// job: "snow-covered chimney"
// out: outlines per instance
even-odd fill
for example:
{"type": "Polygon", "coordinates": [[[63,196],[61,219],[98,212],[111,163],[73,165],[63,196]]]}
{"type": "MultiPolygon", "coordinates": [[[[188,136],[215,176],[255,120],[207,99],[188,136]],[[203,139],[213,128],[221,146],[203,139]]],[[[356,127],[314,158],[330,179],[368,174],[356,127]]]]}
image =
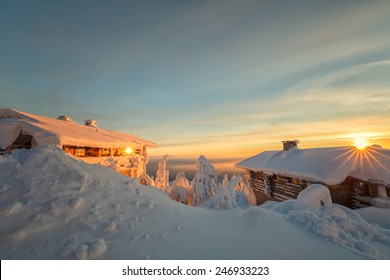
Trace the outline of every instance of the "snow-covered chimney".
{"type": "Polygon", "coordinates": [[[97,127],[97,120],[93,119],[89,119],[84,121],[84,125],[93,127],[97,127]]]}
{"type": "Polygon", "coordinates": [[[69,122],[72,122],[72,118],[68,116],[64,115],[60,116],[56,119],[61,120],[69,122]]]}
{"type": "Polygon", "coordinates": [[[291,148],[296,147],[298,146],[299,140],[288,140],[286,141],[282,141],[283,145],[283,150],[286,151],[290,150],[291,148]]]}

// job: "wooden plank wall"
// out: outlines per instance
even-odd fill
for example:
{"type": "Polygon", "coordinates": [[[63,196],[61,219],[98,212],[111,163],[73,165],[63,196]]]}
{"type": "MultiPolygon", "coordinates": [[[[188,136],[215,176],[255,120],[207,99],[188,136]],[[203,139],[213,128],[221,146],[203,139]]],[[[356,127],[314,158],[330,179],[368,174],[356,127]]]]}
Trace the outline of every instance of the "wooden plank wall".
{"type": "Polygon", "coordinates": [[[300,183],[293,183],[291,182],[291,178],[285,176],[277,175],[273,177],[274,184],[272,188],[273,189],[272,193],[276,198],[281,200],[296,199],[299,193],[306,187],[302,181],[300,179],[300,183]]]}
{"type": "Polygon", "coordinates": [[[290,199],[296,199],[301,191],[305,189],[308,186],[316,183],[325,185],[329,188],[333,203],[339,204],[351,208],[358,208],[368,206],[367,202],[361,201],[357,198],[360,196],[368,196],[373,197],[378,196],[378,188],[377,184],[367,182],[351,177],[347,177],[343,183],[336,185],[328,186],[320,182],[313,182],[297,178],[293,178],[281,175],[274,174],[272,175],[268,175],[262,172],[249,171],[250,181],[258,202],[256,203],[261,204],[267,200],[284,201],[290,199]],[[269,197],[266,193],[266,183],[270,183],[272,187],[271,195],[269,197]]]}
{"type": "Polygon", "coordinates": [[[266,188],[264,182],[265,177],[263,172],[255,172],[250,170],[249,173],[249,180],[252,188],[256,197],[257,203],[259,205],[269,200],[276,200],[276,199],[270,196],[266,195],[266,188]]]}

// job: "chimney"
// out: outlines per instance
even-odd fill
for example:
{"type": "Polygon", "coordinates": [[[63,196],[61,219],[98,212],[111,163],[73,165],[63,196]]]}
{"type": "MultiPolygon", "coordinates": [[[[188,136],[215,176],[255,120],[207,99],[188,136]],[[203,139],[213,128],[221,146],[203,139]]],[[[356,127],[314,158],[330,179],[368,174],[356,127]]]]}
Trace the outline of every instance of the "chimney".
{"type": "Polygon", "coordinates": [[[64,115],[60,116],[56,119],[61,120],[69,122],[72,122],[72,118],[68,116],[64,115]]]}
{"type": "Polygon", "coordinates": [[[95,127],[96,129],[97,125],[97,120],[93,119],[87,119],[89,120],[85,120],[84,123],[85,126],[88,126],[95,127]]]}
{"type": "Polygon", "coordinates": [[[296,147],[298,146],[299,140],[288,140],[286,141],[282,141],[283,145],[283,150],[286,151],[290,150],[291,148],[296,147]]]}

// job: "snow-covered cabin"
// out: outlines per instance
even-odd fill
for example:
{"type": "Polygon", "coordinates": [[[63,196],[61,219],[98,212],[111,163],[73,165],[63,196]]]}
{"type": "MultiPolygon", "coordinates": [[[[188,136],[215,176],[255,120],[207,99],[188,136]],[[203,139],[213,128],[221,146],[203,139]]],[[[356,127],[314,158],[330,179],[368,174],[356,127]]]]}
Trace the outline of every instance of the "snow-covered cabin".
{"type": "Polygon", "coordinates": [[[98,128],[96,120],[86,120],[84,125],[73,122],[71,117],[67,116],[60,116],[56,119],[23,112],[12,109],[0,109],[0,154],[5,154],[10,153],[13,149],[30,148],[45,143],[55,145],[60,147],[67,153],[89,163],[95,163],[109,166],[126,175],[133,177],[146,173],[146,166],[148,162],[147,147],[156,147],[155,143],[139,138],[130,134],[98,128]]]}
{"type": "Polygon", "coordinates": [[[390,207],[390,150],[374,145],[361,150],[353,146],[306,149],[298,149],[298,141],[283,141],[284,150],[266,151],[237,163],[236,167],[245,169],[251,186],[255,193],[258,205],[267,200],[281,201],[289,199],[296,199],[299,193],[308,186],[315,183],[323,184],[329,188],[333,202],[352,208],[357,208],[369,205],[390,207]]]}

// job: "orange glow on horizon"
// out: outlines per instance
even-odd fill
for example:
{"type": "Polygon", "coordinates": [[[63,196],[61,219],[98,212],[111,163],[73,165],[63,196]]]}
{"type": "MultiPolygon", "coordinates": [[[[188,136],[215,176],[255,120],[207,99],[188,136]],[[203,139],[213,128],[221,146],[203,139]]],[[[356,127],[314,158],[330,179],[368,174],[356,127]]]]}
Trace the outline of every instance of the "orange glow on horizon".
{"type": "MultiPolygon", "coordinates": [[[[168,154],[174,157],[187,158],[196,158],[203,155],[209,158],[248,158],[264,151],[279,150],[283,149],[281,141],[290,137],[284,136],[279,136],[277,137],[265,137],[262,139],[256,138],[234,139],[230,138],[231,141],[219,141],[204,143],[197,143],[185,142],[180,145],[167,143],[152,149],[148,149],[149,156],[160,156],[168,154]]],[[[300,140],[299,149],[305,149],[335,147],[349,147],[353,146],[360,150],[364,147],[370,146],[376,144],[384,148],[390,148],[390,137],[380,135],[379,137],[371,135],[343,134],[345,135],[334,135],[334,137],[329,137],[320,138],[318,135],[314,138],[298,136],[294,137],[300,140]],[[355,140],[364,139],[368,142],[357,145],[355,140]]]]}

